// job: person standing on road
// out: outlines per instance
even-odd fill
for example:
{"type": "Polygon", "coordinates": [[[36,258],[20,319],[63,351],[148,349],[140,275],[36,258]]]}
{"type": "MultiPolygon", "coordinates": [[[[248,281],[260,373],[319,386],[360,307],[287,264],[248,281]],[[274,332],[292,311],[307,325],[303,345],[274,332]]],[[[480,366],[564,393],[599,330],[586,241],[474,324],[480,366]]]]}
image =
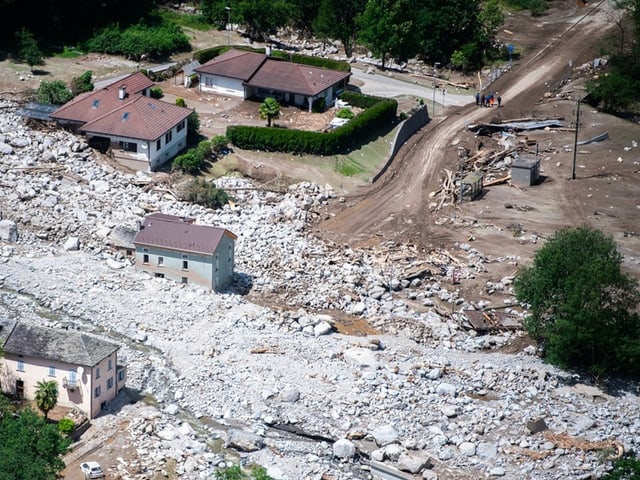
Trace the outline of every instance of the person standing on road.
{"type": "Polygon", "coordinates": [[[480,100],[480,104],[483,108],[485,105],[485,97],[486,96],[482,95],[480,100]]]}
{"type": "Polygon", "coordinates": [[[476,92],[475,97],[476,106],[479,106],[480,104],[480,96],[479,92],[476,92]]]}
{"type": "Polygon", "coordinates": [[[501,102],[502,100],[500,95],[498,95],[497,98],[497,104],[499,108],[501,106],[501,102]]]}

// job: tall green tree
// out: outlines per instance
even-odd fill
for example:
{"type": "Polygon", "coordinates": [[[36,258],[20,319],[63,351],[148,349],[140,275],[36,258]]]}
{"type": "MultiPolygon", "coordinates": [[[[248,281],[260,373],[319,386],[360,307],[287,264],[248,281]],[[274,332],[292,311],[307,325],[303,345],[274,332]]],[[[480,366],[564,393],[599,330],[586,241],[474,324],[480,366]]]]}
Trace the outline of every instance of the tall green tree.
{"type": "Polygon", "coordinates": [[[640,300],[640,293],[635,279],[623,273],[621,269],[622,257],[613,239],[588,226],[558,230],[535,254],[532,265],[520,269],[514,282],[514,290],[519,301],[529,305],[531,313],[525,322],[526,330],[543,344],[545,356],[549,361],[562,367],[577,367],[588,368],[595,374],[616,370],[637,373],[640,369],[640,317],[635,310],[640,300]]]}
{"type": "Polygon", "coordinates": [[[270,128],[272,125],[272,120],[279,118],[280,114],[280,106],[278,102],[274,98],[268,97],[264,101],[259,107],[259,114],[261,119],[267,119],[267,124],[270,128]]]}
{"type": "Polygon", "coordinates": [[[406,60],[415,54],[415,27],[413,17],[413,0],[369,0],[364,11],[358,18],[359,40],[372,51],[374,55],[382,59],[382,67],[385,67],[385,58],[406,60]]]}
{"type": "Polygon", "coordinates": [[[417,0],[413,7],[415,19],[415,31],[417,36],[418,54],[422,55],[427,61],[432,62],[448,63],[451,56],[456,50],[469,49],[469,45],[473,45],[476,50],[481,42],[479,37],[480,23],[480,0],[450,0],[443,2],[436,0],[417,0]]]}
{"type": "Polygon", "coordinates": [[[271,35],[277,33],[278,28],[288,25],[293,13],[293,6],[286,0],[240,0],[236,7],[232,9],[232,12],[237,11],[236,18],[240,18],[241,22],[245,27],[248,35],[251,40],[261,41],[265,40],[271,35]]]}
{"type": "Polygon", "coordinates": [[[368,0],[321,0],[317,16],[312,25],[314,33],[320,38],[329,39],[327,38],[336,39],[341,41],[347,57],[352,56],[354,44],[358,33],[357,22],[357,18],[365,9],[368,0]]]}
{"type": "Polygon", "coordinates": [[[8,415],[0,416],[0,471],[0,480],[56,480],[60,478],[59,474],[66,467],[61,457],[66,451],[71,441],[63,437],[55,424],[48,423],[32,409],[25,409],[14,415],[8,415]]]}
{"type": "Polygon", "coordinates": [[[44,64],[44,56],[38,45],[33,33],[25,28],[16,33],[18,44],[18,56],[23,60],[33,69],[34,66],[44,64]]]}
{"type": "Polygon", "coordinates": [[[45,381],[45,380],[37,382],[36,387],[35,402],[38,408],[43,412],[45,419],[47,418],[49,412],[57,405],[58,397],[58,385],[55,380],[45,381]]]}

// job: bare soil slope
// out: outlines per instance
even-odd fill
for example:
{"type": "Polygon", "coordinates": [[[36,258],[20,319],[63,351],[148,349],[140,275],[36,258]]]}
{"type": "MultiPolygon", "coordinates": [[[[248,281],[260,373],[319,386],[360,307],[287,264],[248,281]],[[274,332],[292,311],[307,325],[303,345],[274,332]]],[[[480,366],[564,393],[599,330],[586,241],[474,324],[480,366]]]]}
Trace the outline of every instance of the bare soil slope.
{"type": "MultiPolygon", "coordinates": [[[[466,127],[470,123],[523,118],[562,118],[570,127],[575,123],[576,99],[584,96],[583,76],[577,67],[598,57],[602,40],[613,27],[597,6],[580,8],[569,2],[554,2],[555,7],[546,15],[537,19],[521,14],[509,17],[502,34],[506,43],[514,43],[525,55],[514,62],[513,68],[488,87],[487,91],[499,91],[503,101],[502,108],[479,108],[474,105],[451,111],[444,117],[437,117],[406,144],[392,166],[378,182],[348,198],[347,207],[331,213],[330,218],[317,227],[318,234],[349,244],[371,245],[390,240],[417,245],[426,249],[437,247],[453,248],[456,244],[469,242],[480,251],[493,256],[513,255],[516,259],[511,265],[489,274],[497,277],[514,274],[517,262],[529,259],[537,247],[537,239],[546,237],[561,227],[589,223],[613,235],[627,256],[627,266],[637,274],[640,270],[638,225],[640,181],[640,149],[632,147],[640,138],[640,126],[600,113],[582,104],[579,137],[583,141],[608,130],[610,140],[578,147],[576,180],[571,180],[574,132],[571,128],[531,131],[518,137],[537,141],[541,151],[542,183],[526,188],[504,184],[486,188],[480,199],[434,212],[431,193],[438,189],[446,168],[456,173],[459,164],[458,147],[465,147],[473,154],[481,150],[488,137],[475,137],[466,127]]],[[[471,282],[466,288],[477,293],[478,282],[471,282]]]]}

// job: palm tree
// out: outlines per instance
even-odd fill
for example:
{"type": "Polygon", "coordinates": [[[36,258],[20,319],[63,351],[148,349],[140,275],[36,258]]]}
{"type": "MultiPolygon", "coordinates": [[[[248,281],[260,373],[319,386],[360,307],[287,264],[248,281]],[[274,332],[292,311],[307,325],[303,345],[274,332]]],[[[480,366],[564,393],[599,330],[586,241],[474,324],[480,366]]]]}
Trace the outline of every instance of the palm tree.
{"type": "Polygon", "coordinates": [[[260,119],[267,119],[267,124],[270,128],[271,126],[272,119],[277,119],[280,115],[280,106],[278,101],[271,97],[267,97],[264,101],[259,108],[260,119]]]}
{"type": "Polygon", "coordinates": [[[57,405],[58,395],[58,385],[55,380],[45,381],[37,382],[36,387],[35,401],[38,408],[43,412],[46,421],[49,412],[57,405]]]}

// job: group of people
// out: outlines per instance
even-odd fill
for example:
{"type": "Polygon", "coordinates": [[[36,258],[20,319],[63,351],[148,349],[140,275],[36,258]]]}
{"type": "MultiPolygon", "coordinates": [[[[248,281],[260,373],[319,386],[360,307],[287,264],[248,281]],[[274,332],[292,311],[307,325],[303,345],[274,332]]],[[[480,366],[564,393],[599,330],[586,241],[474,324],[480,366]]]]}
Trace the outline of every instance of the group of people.
{"type": "Polygon", "coordinates": [[[490,107],[497,104],[500,108],[502,99],[498,92],[494,93],[490,93],[486,95],[482,94],[482,96],[478,91],[475,95],[476,105],[484,107],[490,107]]]}

